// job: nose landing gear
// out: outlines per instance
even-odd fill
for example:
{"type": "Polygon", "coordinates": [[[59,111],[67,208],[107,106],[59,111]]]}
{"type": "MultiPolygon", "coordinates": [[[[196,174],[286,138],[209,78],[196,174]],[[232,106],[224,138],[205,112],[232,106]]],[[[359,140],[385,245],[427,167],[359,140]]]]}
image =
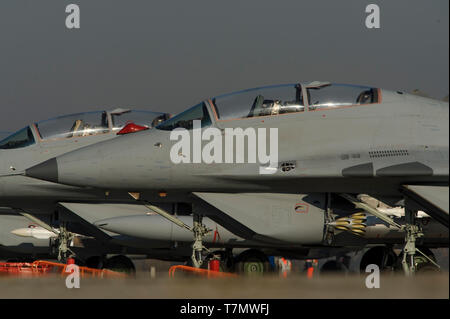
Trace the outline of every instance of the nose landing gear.
{"type": "Polygon", "coordinates": [[[203,244],[203,237],[208,234],[211,230],[207,228],[202,222],[202,216],[198,215],[194,215],[193,227],[192,229],[194,236],[194,242],[192,246],[193,250],[191,258],[194,267],[199,268],[201,267],[204,261],[203,252],[210,252],[203,244]]]}
{"type": "Polygon", "coordinates": [[[64,261],[71,257],[75,256],[75,253],[69,248],[74,236],[71,232],[67,231],[65,223],[63,223],[60,225],[58,237],[57,236],[55,244],[58,254],[58,261],[64,261]]]}

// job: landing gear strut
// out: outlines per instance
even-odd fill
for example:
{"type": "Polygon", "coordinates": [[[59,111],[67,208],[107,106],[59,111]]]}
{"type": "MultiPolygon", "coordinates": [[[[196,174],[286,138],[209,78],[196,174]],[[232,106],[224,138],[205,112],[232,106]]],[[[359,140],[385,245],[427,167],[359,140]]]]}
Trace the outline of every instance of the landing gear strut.
{"type": "Polygon", "coordinates": [[[402,267],[406,275],[409,276],[413,275],[417,269],[417,261],[416,252],[420,253],[427,261],[435,266],[439,269],[440,267],[437,263],[426,254],[420,250],[416,247],[416,243],[418,239],[424,236],[421,227],[415,223],[416,211],[412,209],[406,205],[405,210],[405,224],[404,229],[406,233],[405,236],[405,245],[403,251],[402,263],[402,267]]]}
{"type": "Polygon", "coordinates": [[[58,236],[56,240],[56,248],[58,251],[58,259],[59,261],[63,261],[67,260],[67,258],[74,256],[75,256],[75,253],[69,248],[70,244],[74,237],[74,236],[71,232],[67,231],[65,223],[61,223],[58,236]]]}
{"type": "Polygon", "coordinates": [[[198,215],[194,215],[193,227],[192,230],[194,234],[194,242],[192,246],[193,252],[191,257],[192,261],[194,267],[199,268],[203,265],[203,251],[210,252],[203,244],[202,240],[205,235],[210,231],[202,222],[202,216],[198,215]]]}
{"type": "Polygon", "coordinates": [[[438,268],[440,268],[438,264],[428,256],[421,251],[416,246],[416,241],[424,235],[421,227],[416,224],[415,220],[418,209],[415,208],[413,203],[405,199],[405,225],[400,225],[388,216],[380,212],[374,207],[366,203],[361,202],[360,200],[348,194],[341,194],[339,195],[352,203],[357,207],[362,209],[384,221],[390,225],[399,229],[400,230],[405,232],[405,245],[403,250],[402,267],[406,275],[410,276],[415,273],[416,269],[416,257],[415,259],[416,252],[420,253],[426,260],[438,268]]]}

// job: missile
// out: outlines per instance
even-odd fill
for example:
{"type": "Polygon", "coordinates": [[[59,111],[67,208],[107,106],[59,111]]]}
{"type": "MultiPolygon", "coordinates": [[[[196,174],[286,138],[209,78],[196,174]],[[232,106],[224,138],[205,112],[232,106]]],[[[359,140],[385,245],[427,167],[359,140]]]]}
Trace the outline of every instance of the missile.
{"type": "MultiPolygon", "coordinates": [[[[109,218],[96,221],[94,225],[104,230],[113,232],[119,234],[135,237],[152,240],[183,241],[188,242],[193,241],[193,233],[186,228],[178,226],[159,215],[151,213],[144,215],[137,215],[109,218]]],[[[205,243],[214,244],[225,244],[229,242],[243,241],[245,240],[235,235],[220,225],[208,218],[204,217],[203,222],[206,226],[206,228],[210,230],[203,240],[205,243]]],[[[177,218],[188,225],[192,225],[192,217],[188,216],[178,216],[177,218]]]]}
{"type": "Polygon", "coordinates": [[[26,228],[21,228],[13,230],[10,232],[13,234],[20,237],[32,237],[36,239],[49,239],[57,236],[58,235],[53,232],[51,232],[41,227],[30,227],[26,228]]]}

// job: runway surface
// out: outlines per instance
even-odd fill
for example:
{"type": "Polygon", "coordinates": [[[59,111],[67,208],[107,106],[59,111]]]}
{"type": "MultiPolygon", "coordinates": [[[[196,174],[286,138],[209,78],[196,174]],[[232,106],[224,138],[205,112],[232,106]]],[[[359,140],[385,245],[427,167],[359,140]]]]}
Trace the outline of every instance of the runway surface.
{"type": "Polygon", "coordinates": [[[65,278],[60,276],[37,278],[0,277],[0,298],[147,298],[187,298],[191,299],[202,298],[228,298],[232,299],[253,298],[297,299],[312,298],[354,298],[358,299],[373,298],[440,298],[449,299],[449,277],[447,272],[435,274],[424,274],[411,277],[390,274],[382,275],[380,279],[380,288],[367,289],[365,283],[366,277],[359,275],[322,275],[311,279],[298,275],[293,275],[287,278],[282,278],[275,276],[260,278],[247,278],[243,277],[222,279],[192,278],[169,278],[166,272],[158,272],[155,279],[151,279],[148,272],[139,272],[135,279],[116,278],[112,279],[104,279],[82,278],[80,284],[80,288],[68,289],[65,284],[65,278]]]}

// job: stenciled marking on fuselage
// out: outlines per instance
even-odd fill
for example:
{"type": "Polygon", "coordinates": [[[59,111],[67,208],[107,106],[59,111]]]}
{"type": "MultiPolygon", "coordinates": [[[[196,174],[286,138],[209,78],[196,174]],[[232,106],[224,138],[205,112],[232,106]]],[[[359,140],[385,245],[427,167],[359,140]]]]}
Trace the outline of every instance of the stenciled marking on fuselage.
{"type": "Polygon", "coordinates": [[[269,128],[269,147],[267,147],[267,139],[266,128],[225,128],[223,134],[220,129],[212,127],[201,130],[201,121],[194,119],[192,134],[192,157],[191,154],[191,135],[188,129],[178,128],[170,132],[170,141],[178,141],[171,147],[170,154],[170,159],[174,164],[189,163],[203,163],[207,164],[216,163],[257,163],[257,158],[260,165],[259,170],[259,174],[272,174],[276,172],[278,167],[278,128],[269,128]],[[204,145],[202,150],[202,141],[210,141],[204,145]],[[245,155],[247,149],[247,161],[245,161],[245,155]]]}

